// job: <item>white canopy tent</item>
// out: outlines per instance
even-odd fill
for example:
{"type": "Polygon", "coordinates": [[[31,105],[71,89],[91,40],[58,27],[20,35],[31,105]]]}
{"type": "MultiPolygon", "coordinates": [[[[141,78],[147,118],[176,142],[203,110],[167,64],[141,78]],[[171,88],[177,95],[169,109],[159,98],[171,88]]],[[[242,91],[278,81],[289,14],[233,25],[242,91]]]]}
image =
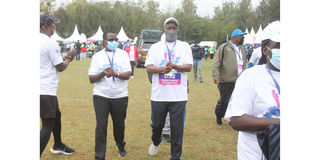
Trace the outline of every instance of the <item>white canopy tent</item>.
{"type": "Polygon", "coordinates": [[[256,34],[256,39],[255,43],[261,43],[261,39],[262,33],[263,29],[262,31],[262,27],[261,24],[256,34]]]}
{"type": "Polygon", "coordinates": [[[85,34],[83,33],[80,34],[80,38],[79,42],[81,43],[85,43],[87,39],[85,34]]]}
{"type": "Polygon", "coordinates": [[[80,42],[81,37],[80,39],[80,35],[78,31],[77,25],[76,23],[74,31],[72,35],[63,41],[73,42],[77,42],[79,40],[80,42]]]}
{"type": "Polygon", "coordinates": [[[50,37],[53,39],[57,41],[64,41],[64,39],[60,37],[58,33],[56,32],[50,37]]]}
{"type": "Polygon", "coordinates": [[[101,27],[100,25],[96,33],[91,37],[86,40],[88,41],[99,41],[103,40],[103,32],[101,28],[101,27]]]}
{"type": "Polygon", "coordinates": [[[128,39],[131,40],[126,34],[123,29],[123,28],[122,26],[118,34],[117,35],[118,40],[121,41],[127,41],[128,39]]]}
{"type": "Polygon", "coordinates": [[[250,44],[254,44],[256,40],[256,35],[254,30],[252,26],[250,33],[248,34],[250,35],[249,38],[250,44]]]}
{"type": "Polygon", "coordinates": [[[244,35],[244,44],[249,44],[249,33],[247,28],[246,27],[245,33],[246,33],[248,34],[244,35]]]}

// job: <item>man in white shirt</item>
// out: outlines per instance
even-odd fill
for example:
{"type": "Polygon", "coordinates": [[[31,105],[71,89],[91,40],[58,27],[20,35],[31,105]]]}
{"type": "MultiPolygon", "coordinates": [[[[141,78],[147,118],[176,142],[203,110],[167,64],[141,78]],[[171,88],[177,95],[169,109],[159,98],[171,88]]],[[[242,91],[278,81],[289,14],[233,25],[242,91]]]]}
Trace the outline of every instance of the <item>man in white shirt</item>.
{"type": "Polygon", "coordinates": [[[178,21],[174,18],[171,17],[166,20],[164,24],[164,32],[166,36],[165,40],[163,40],[152,45],[148,53],[145,64],[147,73],[152,73],[151,109],[152,108],[152,143],[149,148],[149,155],[153,156],[157,154],[161,139],[162,130],[165,124],[166,115],[169,111],[170,117],[171,143],[171,155],[170,160],[179,160],[182,153],[182,147],[184,124],[186,103],[188,99],[187,90],[187,72],[191,71],[193,62],[191,49],[189,44],[185,42],[177,40],[177,36],[179,25],[178,21]]]}
{"type": "MultiPolygon", "coordinates": [[[[265,57],[264,65],[255,66],[243,72],[238,79],[225,115],[225,119],[230,122],[230,124],[234,129],[239,131],[237,151],[238,160],[258,160],[265,159],[257,140],[256,131],[262,131],[270,125],[280,121],[280,21],[275,21],[267,26],[262,33],[262,41],[261,45],[262,51],[262,57],[265,57]]],[[[269,140],[273,142],[274,144],[275,140],[269,140]]],[[[280,142],[276,140],[280,146],[280,142]]]]}
{"type": "Polygon", "coordinates": [[[56,96],[58,85],[59,77],[58,73],[63,71],[67,68],[69,64],[73,59],[76,53],[75,50],[68,52],[64,59],[64,61],[60,53],[58,43],[54,39],[50,38],[55,32],[55,23],[59,23],[61,20],[55,19],[51,16],[44,14],[40,15],[40,115],[42,123],[42,127],[40,131],[40,157],[50,138],[51,132],[53,132],[54,138],[54,144],[50,151],[55,154],[62,153],[68,155],[74,153],[74,150],[62,143],[61,138],[61,113],[59,109],[57,96],[56,96]]]}
{"type": "Polygon", "coordinates": [[[123,158],[126,154],[125,147],[126,142],[124,141],[125,121],[128,102],[128,85],[127,81],[130,76],[131,70],[129,58],[127,53],[121,49],[118,49],[118,40],[115,33],[105,32],[103,38],[106,48],[96,53],[92,58],[91,64],[88,72],[90,83],[94,83],[93,94],[93,102],[96,115],[95,144],[95,160],[104,160],[106,151],[107,135],[108,117],[110,112],[113,123],[113,130],[114,136],[118,150],[118,155],[123,158]]]}
{"type": "Polygon", "coordinates": [[[262,54],[261,51],[261,47],[259,47],[255,49],[254,50],[251,56],[248,64],[248,68],[254,67],[253,66],[258,64],[262,54]]]}

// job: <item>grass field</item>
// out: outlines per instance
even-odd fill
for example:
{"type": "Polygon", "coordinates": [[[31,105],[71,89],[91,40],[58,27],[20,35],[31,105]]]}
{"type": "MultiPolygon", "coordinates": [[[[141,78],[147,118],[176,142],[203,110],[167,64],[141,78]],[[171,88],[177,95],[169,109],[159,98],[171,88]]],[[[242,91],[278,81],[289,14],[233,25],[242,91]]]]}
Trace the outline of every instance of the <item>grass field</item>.
{"type": "MultiPolygon", "coordinates": [[[[237,134],[224,120],[222,126],[216,125],[215,120],[214,108],[219,97],[219,93],[216,85],[214,85],[211,74],[213,60],[209,60],[202,63],[204,83],[193,82],[193,71],[188,73],[189,85],[189,98],[186,108],[186,118],[183,141],[183,152],[181,158],[184,160],[232,160],[236,159],[237,134]]],[[[67,70],[60,74],[58,93],[59,104],[62,115],[62,141],[69,146],[75,149],[76,153],[70,156],[60,155],[53,155],[48,151],[53,144],[53,134],[48,144],[42,155],[41,159],[46,160],[57,160],[61,159],[80,160],[90,160],[94,159],[94,150],[95,116],[92,98],[92,93],[93,85],[89,83],[88,76],[88,70],[91,59],[85,62],[73,61],[67,70]]],[[[135,74],[134,79],[129,79],[129,101],[127,113],[125,136],[127,155],[123,158],[118,158],[117,149],[113,137],[111,116],[109,118],[106,159],[152,160],[167,160],[170,156],[170,143],[161,142],[158,153],[155,157],[148,156],[148,149],[151,142],[151,129],[150,125],[151,119],[151,109],[150,100],[151,86],[148,80],[146,72],[144,68],[135,68],[135,74]]]]}

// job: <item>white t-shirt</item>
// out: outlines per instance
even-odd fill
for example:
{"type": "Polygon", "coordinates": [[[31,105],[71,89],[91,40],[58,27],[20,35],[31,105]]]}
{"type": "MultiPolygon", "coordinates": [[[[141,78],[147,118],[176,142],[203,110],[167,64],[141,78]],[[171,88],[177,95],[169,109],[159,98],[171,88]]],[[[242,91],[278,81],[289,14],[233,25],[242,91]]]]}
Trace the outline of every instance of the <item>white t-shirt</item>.
{"type": "MultiPolygon", "coordinates": [[[[187,88],[187,72],[179,72],[173,69],[170,73],[164,74],[163,73],[159,74],[152,74],[152,83],[151,100],[154,101],[188,101],[187,88]]],[[[174,47],[174,42],[170,43],[167,42],[168,47],[171,51],[173,47],[173,50],[171,56],[171,62],[178,65],[189,64],[193,64],[193,60],[191,48],[189,44],[185,42],[177,40],[174,47]]],[[[165,39],[152,45],[148,52],[146,60],[145,65],[146,66],[151,64],[155,66],[165,66],[169,59],[169,56],[165,42],[165,39]]]]}
{"type": "Polygon", "coordinates": [[[237,59],[238,76],[240,75],[243,70],[243,61],[242,54],[240,46],[236,46],[235,44],[231,43],[235,52],[237,59]]]}
{"type": "Polygon", "coordinates": [[[59,46],[57,42],[53,39],[47,36],[46,34],[40,33],[40,95],[49,95],[56,96],[56,94],[58,86],[59,77],[58,70],[54,67],[57,65],[63,62],[63,60],[59,50],[59,46]]]}
{"type": "Polygon", "coordinates": [[[254,51],[253,51],[249,61],[250,64],[250,62],[255,64],[256,66],[258,64],[259,60],[260,59],[262,55],[261,51],[261,47],[257,47],[259,48],[254,49],[254,51]]]}
{"type": "MultiPolygon", "coordinates": [[[[225,119],[229,122],[231,117],[236,116],[241,116],[247,114],[256,117],[263,118],[280,118],[280,95],[277,89],[274,81],[264,65],[259,65],[244,71],[238,78],[233,92],[225,115],[225,119]]],[[[258,144],[257,139],[255,132],[249,132],[239,131],[238,140],[238,160],[261,160],[263,154],[258,144]]],[[[273,76],[280,86],[280,72],[270,70],[273,76]]]]}
{"type": "Polygon", "coordinates": [[[129,57],[130,61],[134,61],[134,46],[130,46],[130,48],[129,57]]]}
{"type": "MultiPolygon", "coordinates": [[[[112,62],[112,57],[113,57],[113,68],[115,72],[119,72],[120,73],[124,72],[131,71],[131,67],[129,59],[127,52],[117,48],[115,52],[114,57],[113,56],[113,52],[106,52],[104,49],[96,53],[92,58],[91,64],[88,73],[88,75],[95,75],[100,73],[106,69],[106,68],[111,67],[109,60],[112,62]]],[[[118,78],[114,77],[115,81],[114,82],[112,77],[108,78],[105,75],[101,80],[95,83],[94,82],[93,95],[97,95],[108,98],[118,98],[127,97],[128,95],[128,84],[126,80],[122,80],[118,78]]]]}

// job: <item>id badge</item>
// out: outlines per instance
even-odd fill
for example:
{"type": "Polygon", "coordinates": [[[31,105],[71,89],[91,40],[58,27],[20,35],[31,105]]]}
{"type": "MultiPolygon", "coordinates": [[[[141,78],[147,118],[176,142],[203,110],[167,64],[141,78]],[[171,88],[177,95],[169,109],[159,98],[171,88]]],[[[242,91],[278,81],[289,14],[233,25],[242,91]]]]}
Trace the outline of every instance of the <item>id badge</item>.
{"type": "Polygon", "coordinates": [[[159,73],[159,84],[164,85],[180,85],[181,83],[181,73],[169,73],[165,74],[163,73],[159,73]]]}

